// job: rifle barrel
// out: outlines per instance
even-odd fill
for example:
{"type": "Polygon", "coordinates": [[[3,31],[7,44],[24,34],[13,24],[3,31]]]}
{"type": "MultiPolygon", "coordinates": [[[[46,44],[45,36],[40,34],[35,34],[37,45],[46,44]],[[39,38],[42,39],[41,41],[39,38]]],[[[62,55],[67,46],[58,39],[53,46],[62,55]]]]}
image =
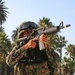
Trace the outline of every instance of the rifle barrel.
{"type": "Polygon", "coordinates": [[[65,28],[72,26],[69,24],[65,26],[62,27],[65,28]]]}

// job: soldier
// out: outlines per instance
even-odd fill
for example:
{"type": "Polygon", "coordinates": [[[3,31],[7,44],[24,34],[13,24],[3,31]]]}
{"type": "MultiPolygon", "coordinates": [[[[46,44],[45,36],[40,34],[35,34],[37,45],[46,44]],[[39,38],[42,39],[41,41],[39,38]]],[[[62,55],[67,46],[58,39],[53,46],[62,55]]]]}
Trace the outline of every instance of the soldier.
{"type": "Polygon", "coordinates": [[[18,30],[18,37],[16,38],[20,39],[24,37],[28,37],[28,40],[17,42],[16,46],[15,46],[9,54],[6,59],[6,63],[10,66],[14,66],[14,75],[53,75],[54,71],[54,70],[53,66],[52,67],[49,65],[54,65],[52,64],[55,63],[53,59],[51,56],[51,55],[48,49],[47,50],[48,44],[48,38],[47,36],[43,34],[39,36],[39,38],[34,37],[37,35],[35,34],[39,34],[37,32],[33,32],[33,30],[37,28],[37,25],[33,22],[27,21],[29,22],[23,22],[20,26],[18,30]],[[40,41],[44,43],[45,44],[45,48],[44,50],[40,50],[39,48],[38,41],[40,41]],[[53,72],[50,72],[50,68],[51,70],[53,72]],[[52,63],[49,62],[53,61],[52,63]]]}

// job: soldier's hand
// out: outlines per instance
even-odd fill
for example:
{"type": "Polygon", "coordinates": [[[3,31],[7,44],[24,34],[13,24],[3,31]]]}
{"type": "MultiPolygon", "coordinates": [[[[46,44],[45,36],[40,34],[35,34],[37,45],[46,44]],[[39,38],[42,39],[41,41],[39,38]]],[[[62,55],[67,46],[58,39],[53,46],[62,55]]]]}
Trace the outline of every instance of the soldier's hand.
{"type": "Polygon", "coordinates": [[[43,34],[42,34],[39,39],[39,41],[44,43],[47,48],[48,45],[48,39],[47,35],[43,34]]]}
{"type": "Polygon", "coordinates": [[[36,44],[35,40],[38,40],[38,38],[35,38],[31,39],[28,43],[24,45],[24,49],[27,50],[29,48],[35,48],[36,44]]]}

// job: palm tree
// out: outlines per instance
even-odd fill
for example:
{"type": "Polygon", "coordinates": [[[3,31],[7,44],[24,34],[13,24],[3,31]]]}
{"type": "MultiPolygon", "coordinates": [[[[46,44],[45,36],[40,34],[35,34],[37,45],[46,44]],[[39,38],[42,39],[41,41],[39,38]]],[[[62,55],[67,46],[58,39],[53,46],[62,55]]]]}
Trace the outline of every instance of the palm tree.
{"type": "Polygon", "coordinates": [[[47,28],[45,27],[50,27],[54,26],[52,23],[52,21],[51,23],[49,18],[42,17],[44,18],[40,19],[39,20],[38,25],[39,23],[40,27],[47,28]]]}
{"type": "Polygon", "coordinates": [[[66,38],[64,37],[60,35],[60,36],[57,37],[56,42],[57,40],[56,44],[56,48],[57,50],[60,54],[60,65],[59,70],[60,68],[60,75],[61,73],[61,69],[62,57],[62,49],[65,45],[66,47],[66,42],[68,42],[64,39],[66,38]]]}
{"type": "Polygon", "coordinates": [[[7,74],[6,70],[7,72],[7,65],[5,61],[7,55],[11,48],[11,44],[9,39],[7,37],[9,36],[6,36],[6,34],[2,32],[0,32],[0,66],[1,64],[0,69],[1,70],[0,73],[1,75],[5,75],[3,74],[7,75],[6,72],[7,74]]]}
{"type": "Polygon", "coordinates": [[[66,46],[67,41],[64,36],[58,35],[56,39],[56,43],[57,51],[60,52],[60,49],[59,48],[66,46]]]}
{"type": "Polygon", "coordinates": [[[66,54],[69,54],[70,58],[70,60],[73,59],[74,61],[75,53],[75,45],[71,44],[69,44],[66,48],[67,51],[66,54]]]}
{"type": "Polygon", "coordinates": [[[68,71],[69,71],[68,66],[69,58],[65,57],[64,56],[62,64],[62,68],[64,75],[67,75],[68,71]]]}
{"type": "Polygon", "coordinates": [[[16,29],[11,32],[13,33],[11,37],[13,42],[12,43],[12,47],[14,47],[16,43],[17,38],[18,26],[16,29]]]}
{"type": "Polygon", "coordinates": [[[1,25],[0,28],[0,32],[5,32],[3,27],[1,25]]]}
{"type": "Polygon", "coordinates": [[[0,32],[0,44],[2,47],[3,48],[5,49],[3,50],[10,51],[11,47],[11,43],[9,39],[8,40],[8,36],[6,36],[6,34],[2,32],[0,32]]]}
{"type": "Polygon", "coordinates": [[[71,44],[69,44],[66,48],[67,52],[65,53],[67,54],[71,57],[68,58],[70,59],[68,63],[68,65],[71,75],[73,75],[73,74],[75,70],[75,45],[71,44]]]}
{"type": "Polygon", "coordinates": [[[4,6],[4,3],[6,3],[1,1],[3,0],[0,0],[0,25],[2,25],[6,20],[8,11],[5,10],[8,9],[8,8],[4,6]]]}
{"type": "Polygon", "coordinates": [[[12,37],[11,35],[13,41],[16,41],[17,37],[18,27],[16,29],[12,31],[13,35],[12,33],[12,37]]]}

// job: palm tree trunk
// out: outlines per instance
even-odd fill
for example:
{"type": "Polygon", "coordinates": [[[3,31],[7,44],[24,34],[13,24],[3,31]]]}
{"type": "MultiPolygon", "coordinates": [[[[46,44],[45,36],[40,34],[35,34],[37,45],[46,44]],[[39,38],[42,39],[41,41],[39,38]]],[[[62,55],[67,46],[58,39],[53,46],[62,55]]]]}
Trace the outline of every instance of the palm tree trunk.
{"type": "Polygon", "coordinates": [[[5,61],[3,59],[1,66],[2,64],[1,69],[1,75],[7,75],[7,65],[5,61]]]}

